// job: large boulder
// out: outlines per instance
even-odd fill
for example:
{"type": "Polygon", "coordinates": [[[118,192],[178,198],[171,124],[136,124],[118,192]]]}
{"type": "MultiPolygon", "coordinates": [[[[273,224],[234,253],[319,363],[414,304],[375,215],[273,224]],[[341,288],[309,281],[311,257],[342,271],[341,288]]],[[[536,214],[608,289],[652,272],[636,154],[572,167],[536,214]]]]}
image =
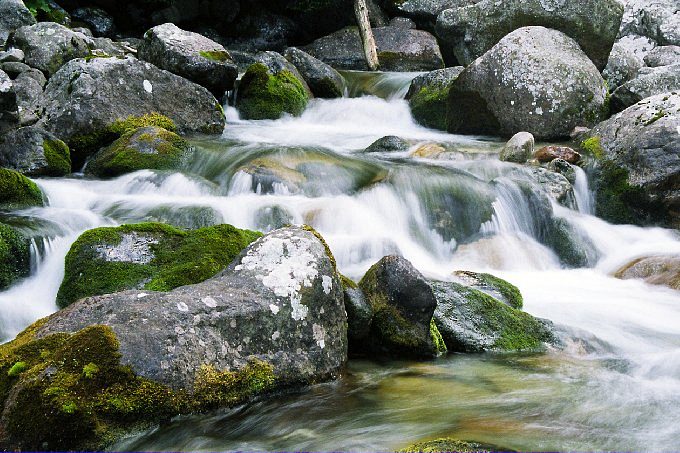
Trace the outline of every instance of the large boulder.
{"type": "Polygon", "coordinates": [[[0,138],[0,166],[12,169],[30,177],[51,176],[63,176],[71,172],[70,152],[68,146],[54,135],[40,128],[29,126],[13,130],[0,138]]]}
{"type": "Polygon", "coordinates": [[[86,36],[80,33],[75,32],[59,24],[51,22],[41,22],[34,25],[22,27],[15,32],[13,40],[14,45],[22,50],[25,55],[25,62],[29,65],[40,70],[49,76],[55,74],[64,64],[73,59],[87,57],[90,53],[86,36]]]}
{"type": "Polygon", "coordinates": [[[468,65],[493,47],[506,35],[519,28],[531,26],[541,26],[563,32],[573,38],[600,71],[606,66],[610,51],[618,33],[624,9],[620,2],[616,0],[544,1],[546,0],[507,0],[500,2],[493,0],[483,0],[471,6],[445,10],[438,16],[436,28],[438,36],[447,43],[454,47],[454,53],[461,64],[468,65]]]}
{"type": "Polygon", "coordinates": [[[397,15],[410,18],[416,21],[421,28],[433,29],[438,15],[445,10],[472,5],[481,0],[384,0],[384,6],[389,12],[397,15]]]}
{"type": "Polygon", "coordinates": [[[4,290],[18,279],[29,275],[31,266],[30,259],[30,249],[29,242],[26,238],[9,226],[0,222],[0,290],[4,290]]]}
{"type": "Polygon", "coordinates": [[[648,38],[657,45],[680,45],[680,16],[676,0],[657,0],[653,1],[645,0],[625,0],[625,11],[621,25],[620,32],[620,36],[638,36],[648,38]]]}
{"type": "Polygon", "coordinates": [[[0,209],[5,210],[23,209],[25,208],[43,205],[43,198],[42,193],[38,186],[31,180],[16,171],[4,168],[0,168],[0,209]]]}
{"type": "Polygon", "coordinates": [[[23,26],[27,26],[35,24],[36,20],[28,9],[24,4],[22,0],[3,0],[0,4],[0,48],[4,48],[11,33],[23,26]]]}
{"type": "Polygon", "coordinates": [[[3,346],[0,362],[0,389],[3,403],[2,440],[9,448],[63,450],[98,450],[128,430],[166,420],[173,416],[231,406],[279,388],[294,388],[337,377],[347,359],[347,324],[340,283],[329,253],[313,232],[294,227],[274,231],[251,245],[225,272],[205,282],[167,292],[132,291],[84,299],[26,329],[15,341],[3,346]]]}
{"type": "Polygon", "coordinates": [[[285,50],[285,57],[290,63],[296,67],[306,82],[315,97],[326,98],[335,98],[342,97],[344,93],[346,85],[344,78],[333,68],[303,51],[293,47],[291,47],[285,50]]]}
{"type": "Polygon", "coordinates": [[[449,91],[448,130],[454,133],[501,135],[510,136],[521,131],[531,132],[537,139],[550,139],[568,137],[575,126],[592,126],[605,117],[608,111],[606,85],[598,70],[582,51],[576,42],[561,32],[540,27],[526,27],[514,31],[505,37],[490,50],[465,69],[452,84],[449,91]]]}
{"type": "MultiPolygon", "coordinates": [[[[444,68],[443,58],[435,37],[428,32],[419,30],[406,29],[394,26],[373,28],[373,32],[378,50],[378,57],[381,71],[429,71],[444,68]]],[[[304,48],[306,52],[337,69],[356,70],[368,70],[358,29],[354,27],[347,27],[327,36],[318,39],[304,48]]]]}
{"type": "Polygon", "coordinates": [[[237,229],[229,225],[220,225],[187,231],[156,223],[143,223],[116,227],[106,227],[90,230],[82,234],[71,247],[65,259],[65,275],[57,296],[57,305],[64,307],[82,298],[131,289],[145,289],[159,291],[168,291],[179,286],[198,283],[211,277],[231,263],[247,245],[259,237],[260,233],[237,229]]]}
{"type": "Polygon", "coordinates": [[[145,33],[143,43],[139,46],[138,53],[139,58],[190,80],[209,89],[213,93],[220,99],[227,90],[231,90],[238,75],[238,70],[230,55],[222,45],[199,34],[183,30],[171,23],[166,23],[152,28],[145,33]]]}
{"type": "Polygon", "coordinates": [[[617,113],[644,99],[658,94],[676,91],[680,91],[680,58],[676,64],[652,68],[644,68],[640,69],[636,77],[620,86],[612,93],[611,100],[611,107],[613,112],[617,113]]]}
{"type": "Polygon", "coordinates": [[[628,223],[641,224],[656,223],[677,228],[680,226],[680,136],[677,131],[680,126],[680,93],[673,92],[653,96],[639,102],[593,128],[581,145],[584,150],[600,160],[600,168],[595,182],[596,194],[596,211],[599,216],[613,223],[628,223]]]}
{"type": "Polygon", "coordinates": [[[383,258],[369,269],[358,285],[364,293],[373,313],[368,335],[364,342],[365,352],[381,355],[386,354],[399,357],[435,357],[446,350],[441,341],[441,337],[431,319],[437,303],[424,277],[405,259],[394,254],[383,258]]]}
{"type": "Polygon", "coordinates": [[[622,279],[641,279],[650,284],[667,286],[673,289],[680,290],[680,255],[657,255],[655,256],[646,256],[638,258],[623,266],[614,273],[614,277],[622,279]]]}
{"type": "Polygon", "coordinates": [[[447,109],[447,104],[449,92],[449,88],[455,79],[460,75],[464,68],[459,66],[432,71],[418,76],[413,79],[406,96],[413,116],[416,121],[424,126],[444,130],[446,129],[447,109]]]}
{"type": "MultiPolygon", "coordinates": [[[[86,157],[94,152],[111,137],[111,128],[121,121],[150,114],[161,114],[170,118],[180,133],[198,132],[216,134],[223,132],[225,118],[221,105],[208,90],[183,78],[131,57],[123,59],[113,58],[96,58],[89,61],[80,59],[71,61],[51,78],[45,90],[44,101],[44,116],[38,124],[56,135],[70,146],[75,169],[80,167],[86,157]]],[[[156,124],[167,128],[164,124],[156,124]]]]}
{"type": "Polygon", "coordinates": [[[613,47],[606,66],[603,72],[603,77],[607,80],[609,90],[612,91],[621,85],[637,76],[639,70],[645,66],[645,61],[627,46],[617,42],[613,47]]]}

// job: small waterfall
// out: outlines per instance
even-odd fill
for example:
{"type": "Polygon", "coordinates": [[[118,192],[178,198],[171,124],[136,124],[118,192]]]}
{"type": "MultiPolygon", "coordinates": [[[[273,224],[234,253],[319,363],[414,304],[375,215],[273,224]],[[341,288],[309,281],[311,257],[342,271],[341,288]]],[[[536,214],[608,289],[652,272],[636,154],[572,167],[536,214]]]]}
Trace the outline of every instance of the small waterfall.
{"type": "Polygon", "coordinates": [[[424,74],[421,72],[375,72],[353,71],[340,71],[347,83],[348,96],[353,98],[370,95],[388,100],[403,99],[406,95],[413,79],[419,75],[424,74]]]}
{"type": "Polygon", "coordinates": [[[593,215],[594,213],[594,199],[593,194],[589,187],[587,174],[583,169],[577,166],[571,166],[575,171],[576,177],[574,185],[574,192],[579,212],[586,214],[593,215]]]}

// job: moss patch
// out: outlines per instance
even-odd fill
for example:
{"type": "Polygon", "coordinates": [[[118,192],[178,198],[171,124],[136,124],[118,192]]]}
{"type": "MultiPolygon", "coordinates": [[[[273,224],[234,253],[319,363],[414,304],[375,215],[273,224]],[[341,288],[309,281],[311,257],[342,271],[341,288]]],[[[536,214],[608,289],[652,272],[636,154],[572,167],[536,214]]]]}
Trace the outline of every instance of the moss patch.
{"type": "Polygon", "coordinates": [[[523,307],[523,297],[519,289],[514,285],[502,279],[487,273],[481,273],[476,275],[483,284],[488,286],[498,291],[501,295],[513,308],[520,309],[523,307]]]}
{"type": "Polygon", "coordinates": [[[445,354],[447,351],[447,347],[440,332],[435,323],[434,318],[430,322],[430,334],[432,341],[435,346],[436,354],[439,355],[445,354]]]}
{"type": "Polygon", "coordinates": [[[30,271],[30,254],[29,243],[27,239],[10,227],[4,224],[0,223],[0,289],[5,289],[18,279],[29,275],[30,271]]]}
{"type": "Polygon", "coordinates": [[[238,92],[237,106],[243,118],[256,120],[267,119],[277,119],[284,113],[289,113],[293,115],[300,115],[306,107],[308,100],[308,95],[300,81],[290,71],[284,70],[272,75],[266,66],[259,62],[250,66],[241,81],[238,92]]]}
{"type": "Polygon", "coordinates": [[[584,155],[593,157],[597,160],[601,160],[605,156],[605,152],[601,144],[601,139],[598,135],[587,139],[581,142],[580,148],[584,155]]]}
{"type": "Polygon", "coordinates": [[[231,56],[227,51],[221,50],[213,50],[211,51],[200,51],[199,54],[200,56],[209,60],[221,63],[227,62],[231,62],[231,56]]]}
{"type": "Polygon", "coordinates": [[[50,176],[64,176],[71,173],[71,166],[70,151],[67,145],[62,141],[58,139],[54,140],[47,139],[43,141],[43,150],[46,161],[48,165],[48,171],[50,176]]]}
{"type": "Polygon", "coordinates": [[[448,87],[442,88],[424,87],[409,99],[409,104],[411,108],[412,114],[416,121],[427,127],[443,130],[446,130],[447,122],[447,102],[449,91],[448,87]]]}
{"type": "Polygon", "coordinates": [[[490,445],[473,442],[463,441],[452,438],[440,438],[434,440],[416,443],[404,449],[397,451],[400,453],[428,453],[451,452],[476,452],[483,453],[497,451],[512,451],[505,448],[500,448],[490,445]]]}
{"type": "Polygon", "coordinates": [[[35,206],[43,206],[43,201],[42,192],[35,183],[18,172],[0,167],[0,209],[12,210],[17,209],[22,209],[35,206]]]}
{"type": "Polygon", "coordinates": [[[238,229],[230,225],[219,225],[187,231],[159,223],[143,223],[139,224],[92,229],[82,234],[72,246],[65,259],[65,276],[57,296],[57,303],[62,308],[84,297],[112,293],[135,288],[159,291],[168,291],[177,287],[201,282],[211,277],[231,263],[246,246],[262,235],[257,232],[238,229]],[[119,245],[126,235],[146,240],[152,258],[146,263],[123,261],[107,261],[98,250],[105,250],[119,245]]]}

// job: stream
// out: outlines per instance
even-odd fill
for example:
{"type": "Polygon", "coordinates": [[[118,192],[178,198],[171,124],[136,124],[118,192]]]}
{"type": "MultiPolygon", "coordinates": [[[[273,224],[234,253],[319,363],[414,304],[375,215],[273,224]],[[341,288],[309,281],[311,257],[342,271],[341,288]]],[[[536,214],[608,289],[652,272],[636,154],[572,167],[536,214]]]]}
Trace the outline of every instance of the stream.
{"type": "Polygon", "coordinates": [[[144,221],[162,221],[189,228],[224,223],[265,232],[286,224],[310,224],[322,234],[333,252],[341,272],[356,280],[381,257],[399,252],[428,277],[445,279],[457,270],[486,271],[508,280],[521,288],[527,313],[552,320],[580,340],[570,342],[565,350],[536,355],[516,354],[451,355],[429,362],[351,360],[341,380],[213,414],[179,418],[168,425],[124,439],[113,450],[385,451],[445,435],[520,450],[679,450],[680,441],[680,292],[638,281],[613,279],[612,273],[635,258],[656,254],[680,253],[680,235],[672,230],[611,225],[593,216],[593,201],[585,173],[577,168],[573,202],[567,207],[552,203],[552,215],[571,226],[576,241],[592,251],[587,268],[565,269],[545,239],[545,223],[522,189],[535,186],[527,168],[498,161],[501,139],[452,135],[417,126],[403,97],[414,74],[345,73],[350,97],[332,100],[313,99],[301,117],[266,121],[241,121],[233,108],[227,108],[227,125],[222,137],[192,137],[197,154],[178,172],[141,171],[110,180],[93,180],[77,175],[67,178],[35,180],[49,199],[49,206],[1,215],[2,219],[33,237],[33,274],[0,294],[0,336],[7,341],[35,320],[56,311],[55,296],[63,276],[64,256],[79,234],[94,227],[144,221]],[[448,151],[446,159],[413,158],[409,152],[363,153],[367,146],[386,135],[396,135],[417,143],[436,142],[448,151]]]}

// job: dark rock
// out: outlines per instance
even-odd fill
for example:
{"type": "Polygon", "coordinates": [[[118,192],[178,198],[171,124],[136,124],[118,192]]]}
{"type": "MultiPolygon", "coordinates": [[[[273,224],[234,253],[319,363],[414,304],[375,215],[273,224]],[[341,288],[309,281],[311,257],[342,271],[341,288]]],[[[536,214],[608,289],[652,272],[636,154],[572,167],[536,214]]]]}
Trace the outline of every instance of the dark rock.
{"type": "Polygon", "coordinates": [[[637,77],[625,83],[619,87],[612,93],[611,100],[611,107],[613,112],[617,113],[644,99],[658,94],[676,91],[680,91],[680,59],[676,64],[654,68],[643,68],[638,72],[637,77]]]}
{"type": "Polygon", "coordinates": [[[409,101],[409,105],[416,121],[425,126],[442,130],[446,130],[447,122],[447,104],[449,92],[449,88],[455,79],[463,72],[464,67],[458,66],[433,71],[420,75],[413,79],[406,97],[409,101]]]}
{"type": "Polygon", "coordinates": [[[0,70],[0,133],[18,126],[18,109],[16,92],[13,81],[11,79],[4,71],[0,70]]]}
{"type": "Polygon", "coordinates": [[[230,42],[227,47],[252,52],[271,50],[276,51],[283,51],[298,33],[298,24],[285,16],[271,13],[263,10],[261,13],[257,14],[243,16],[233,25],[234,33],[237,38],[230,42]]]}
{"type": "Polygon", "coordinates": [[[395,136],[386,136],[377,140],[363,151],[368,153],[375,152],[401,152],[406,151],[412,146],[411,142],[402,138],[395,136]]]}
{"type": "Polygon", "coordinates": [[[364,349],[363,342],[367,340],[370,334],[371,322],[373,318],[373,310],[367,301],[363,292],[355,282],[341,275],[341,280],[343,287],[344,302],[348,320],[348,332],[349,348],[350,354],[364,349]]]}
{"type": "Polygon", "coordinates": [[[416,29],[416,25],[414,21],[408,18],[402,17],[395,17],[387,24],[382,26],[388,26],[406,29],[416,29]]]}
{"type": "Polygon", "coordinates": [[[31,69],[31,67],[24,63],[20,62],[6,62],[0,64],[0,70],[4,71],[10,78],[15,79],[22,73],[27,71],[31,69]]]}
{"type": "Polygon", "coordinates": [[[30,177],[53,176],[63,176],[71,172],[70,152],[66,144],[52,134],[37,127],[30,126],[13,130],[0,138],[0,166],[12,169],[30,177]]]}
{"type": "Polygon", "coordinates": [[[537,159],[539,162],[544,163],[550,162],[555,159],[562,159],[570,163],[575,164],[579,162],[581,158],[581,155],[573,149],[565,146],[555,146],[551,145],[549,146],[545,146],[539,149],[534,153],[533,157],[537,159]]]}
{"type": "Polygon", "coordinates": [[[285,50],[285,57],[300,73],[315,97],[326,98],[333,98],[342,97],[344,93],[346,85],[344,78],[334,69],[328,65],[306,53],[296,48],[292,47],[285,50]]]}
{"type": "Polygon", "coordinates": [[[651,51],[644,57],[644,61],[648,67],[668,66],[680,62],[680,45],[676,45],[674,46],[663,46],[657,47],[651,51]]]}
{"type": "Polygon", "coordinates": [[[0,223],[0,289],[3,290],[7,288],[19,279],[28,276],[30,272],[30,246],[28,240],[14,229],[4,223],[0,223]]]}
{"type": "Polygon", "coordinates": [[[523,164],[533,155],[535,140],[533,134],[526,132],[518,132],[506,143],[500,154],[500,160],[514,163],[523,164]]]}
{"type": "Polygon", "coordinates": [[[82,7],[74,10],[71,15],[73,21],[83,24],[90,30],[95,37],[112,37],[116,30],[113,18],[103,9],[94,7],[82,7]]]}
{"type": "Polygon", "coordinates": [[[556,158],[548,163],[547,168],[549,170],[560,174],[564,176],[568,180],[571,185],[575,184],[576,177],[576,173],[573,166],[568,162],[561,158],[556,158]]]}
{"type": "Polygon", "coordinates": [[[615,272],[614,277],[622,279],[641,279],[650,284],[667,286],[673,289],[680,290],[680,255],[661,255],[659,256],[647,256],[636,259],[625,265],[615,272]]]}
{"type": "Polygon", "coordinates": [[[399,453],[420,453],[443,452],[476,453],[485,453],[502,451],[507,452],[514,451],[506,448],[500,448],[493,445],[468,441],[463,441],[453,438],[440,438],[438,439],[415,443],[399,451],[399,453]]]}
{"type": "Polygon", "coordinates": [[[21,27],[35,24],[36,20],[28,9],[21,0],[3,0],[0,4],[0,49],[5,47],[10,34],[21,27]]]}

